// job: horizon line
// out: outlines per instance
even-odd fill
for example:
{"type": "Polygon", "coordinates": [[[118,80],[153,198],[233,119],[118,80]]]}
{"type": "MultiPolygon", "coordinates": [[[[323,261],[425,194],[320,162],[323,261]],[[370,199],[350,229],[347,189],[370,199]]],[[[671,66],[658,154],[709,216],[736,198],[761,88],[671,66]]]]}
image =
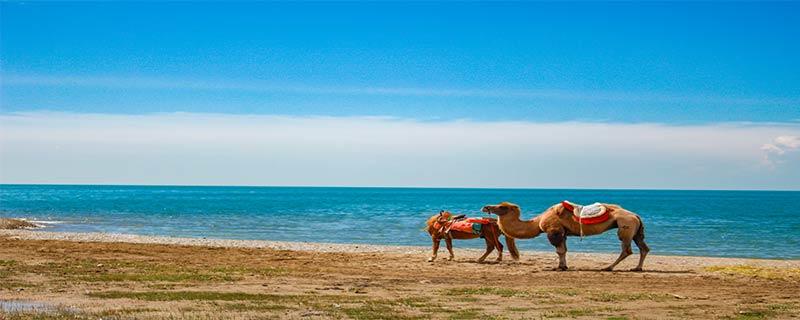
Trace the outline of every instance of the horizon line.
{"type": "Polygon", "coordinates": [[[668,188],[563,188],[557,187],[553,188],[541,187],[477,187],[455,186],[366,186],[360,185],[356,186],[338,185],[239,185],[205,184],[188,185],[176,184],[130,184],[122,183],[118,184],[94,183],[4,183],[0,182],[0,186],[88,186],[111,187],[207,187],[211,188],[216,187],[245,188],[321,188],[364,189],[466,189],[489,190],[588,190],[615,191],[705,191],[754,192],[800,192],[800,189],[690,189],[668,188]]]}

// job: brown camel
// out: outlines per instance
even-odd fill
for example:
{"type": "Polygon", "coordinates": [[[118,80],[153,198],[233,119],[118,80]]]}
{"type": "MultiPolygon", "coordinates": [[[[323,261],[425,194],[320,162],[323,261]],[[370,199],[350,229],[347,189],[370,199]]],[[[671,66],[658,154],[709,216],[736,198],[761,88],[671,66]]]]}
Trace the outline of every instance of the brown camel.
{"type": "MultiPolygon", "coordinates": [[[[496,220],[489,218],[489,223],[482,226],[481,234],[474,234],[470,232],[464,232],[456,230],[448,230],[450,224],[454,220],[451,213],[443,210],[442,212],[429,218],[426,223],[427,227],[424,230],[429,232],[433,243],[432,251],[432,255],[428,260],[429,263],[436,259],[441,238],[445,240],[449,255],[448,260],[453,260],[454,256],[452,248],[452,240],[457,239],[461,240],[474,239],[480,237],[484,238],[486,245],[486,252],[477,260],[482,263],[490,253],[496,248],[499,252],[496,261],[502,261],[502,255],[503,245],[499,242],[499,237],[501,233],[496,220]]],[[[506,243],[513,260],[519,260],[519,253],[513,238],[506,236],[506,243]]]]}
{"type": "MultiPolygon", "coordinates": [[[[512,203],[504,202],[497,205],[488,205],[483,207],[482,211],[498,215],[499,219],[498,224],[503,233],[514,238],[524,239],[536,237],[543,232],[547,233],[548,240],[554,246],[559,257],[559,266],[555,270],[568,270],[565,257],[567,251],[566,240],[567,236],[576,236],[581,235],[581,226],[572,217],[573,213],[560,203],[549,208],[544,212],[531,220],[520,221],[520,207],[512,203]]],[[[631,241],[635,242],[641,252],[638,266],[630,271],[641,271],[646,256],[650,249],[644,241],[644,226],[639,216],[617,205],[609,204],[603,204],[607,209],[610,218],[603,222],[595,224],[586,224],[582,226],[583,235],[594,235],[599,234],[618,227],[618,236],[622,243],[622,251],[617,260],[602,270],[611,271],[619,263],[633,253],[631,246],[631,241]]]]}

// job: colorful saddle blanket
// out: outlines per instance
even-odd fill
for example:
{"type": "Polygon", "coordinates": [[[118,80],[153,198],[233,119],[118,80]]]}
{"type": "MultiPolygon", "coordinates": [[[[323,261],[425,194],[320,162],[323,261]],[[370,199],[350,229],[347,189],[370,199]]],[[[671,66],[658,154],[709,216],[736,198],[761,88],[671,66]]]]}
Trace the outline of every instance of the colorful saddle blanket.
{"type": "Polygon", "coordinates": [[[466,218],[466,219],[453,222],[449,229],[463,232],[476,234],[480,234],[483,225],[487,224],[491,221],[487,218],[466,218]]]}
{"type": "Polygon", "coordinates": [[[572,211],[574,220],[584,224],[594,224],[603,222],[609,219],[608,209],[602,203],[595,203],[590,205],[584,206],[573,203],[565,200],[561,202],[565,209],[572,211]]]}

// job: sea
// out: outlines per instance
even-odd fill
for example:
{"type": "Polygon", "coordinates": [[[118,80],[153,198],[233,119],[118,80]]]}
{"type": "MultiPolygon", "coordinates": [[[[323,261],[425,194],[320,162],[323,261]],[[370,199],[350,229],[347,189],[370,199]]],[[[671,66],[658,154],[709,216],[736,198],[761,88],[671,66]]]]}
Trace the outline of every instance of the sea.
{"type": "MultiPolygon", "coordinates": [[[[800,259],[800,192],[792,191],[604,190],[540,189],[398,188],[296,187],[37,185],[6,185],[0,185],[0,217],[31,219],[47,227],[40,230],[63,232],[98,232],[157,236],[391,245],[430,246],[430,236],[423,230],[426,219],[442,210],[470,216],[486,216],[479,210],[485,205],[508,201],[522,206],[522,219],[531,219],[547,208],[563,200],[584,204],[599,202],[618,204],[640,215],[645,225],[646,239],[652,254],[781,259],[800,259]]],[[[621,246],[613,229],[605,234],[583,238],[571,237],[568,241],[569,252],[619,253],[621,246]]],[[[554,251],[544,235],[533,239],[517,240],[520,250],[554,251]]],[[[484,248],[483,240],[459,241],[453,244],[457,247],[484,248]]]]}

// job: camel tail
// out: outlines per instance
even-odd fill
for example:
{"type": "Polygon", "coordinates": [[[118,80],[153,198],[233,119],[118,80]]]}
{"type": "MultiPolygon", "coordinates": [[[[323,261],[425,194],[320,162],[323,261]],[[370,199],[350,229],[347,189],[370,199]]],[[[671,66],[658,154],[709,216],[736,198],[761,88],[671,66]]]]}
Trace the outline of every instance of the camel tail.
{"type": "Polygon", "coordinates": [[[636,236],[641,237],[639,238],[644,239],[645,234],[644,233],[644,224],[642,221],[641,216],[640,218],[637,214],[637,218],[639,221],[639,225],[638,229],[636,233],[636,236]]]}

